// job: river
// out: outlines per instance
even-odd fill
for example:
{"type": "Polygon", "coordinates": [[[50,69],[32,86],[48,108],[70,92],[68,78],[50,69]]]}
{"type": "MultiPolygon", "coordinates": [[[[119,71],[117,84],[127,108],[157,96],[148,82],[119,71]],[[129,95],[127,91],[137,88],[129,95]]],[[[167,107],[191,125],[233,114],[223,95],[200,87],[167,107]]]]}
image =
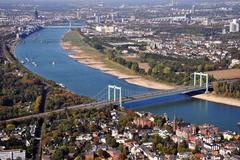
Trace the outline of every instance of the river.
{"type": "MultiPolygon", "coordinates": [[[[151,91],[150,89],[127,83],[127,82],[118,78],[104,73],[100,71],[79,63],[67,56],[68,52],[62,49],[60,45],[60,40],[62,36],[68,29],[45,29],[32,34],[19,43],[16,48],[16,56],[19,61],[25,61],[24,66],[33,72],[47,79],[52,80],[58,83],[62,83],[69,90],[77,94],[94,97],[110,84],[115,84],[124,88],[128,88],[128,90],[140,93],[151,91]],[[35,62],[38,66],[36,67],[30,62],[35,62]]],[[[140,111],[148,111],[157,114],[167,113],[171,119],[174,114],[182,118],[186,121],[196,123],[210,123],[216,125],[222,130],[230,130],[240,132],[237,122],[240,122],[240,108],[196,99],[188,97],[175,102],[165,103],[154,106],[147,106],[135,108],[133,109],[140,111]]]]}

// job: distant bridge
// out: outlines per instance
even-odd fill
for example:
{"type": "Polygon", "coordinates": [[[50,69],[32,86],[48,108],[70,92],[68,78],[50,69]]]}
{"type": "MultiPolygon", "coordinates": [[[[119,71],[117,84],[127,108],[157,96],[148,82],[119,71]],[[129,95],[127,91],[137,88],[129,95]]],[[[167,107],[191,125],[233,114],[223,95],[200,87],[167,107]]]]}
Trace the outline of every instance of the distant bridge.
{"type": "Polygon", "coordinates": [[[70,30],[76,28],[80,28],[83,26],[79,25],[72,25],[72,23],[73,22],[69,21],[69,25],[52,25],[46,26],[43,28],[48,28],[59,29],[63,28],[64,29],[69,29],[70,30]]]}
{"type": "Polygon", "coordinates": [[[62,25],[64,26],[60,26],[54,25],[56,26],[45,26],[44,28],[58,29],[73,29],[80,28],[83,26],[79,26],[75,25],[70,27],[68,26],[66,26],[62,25]]]}

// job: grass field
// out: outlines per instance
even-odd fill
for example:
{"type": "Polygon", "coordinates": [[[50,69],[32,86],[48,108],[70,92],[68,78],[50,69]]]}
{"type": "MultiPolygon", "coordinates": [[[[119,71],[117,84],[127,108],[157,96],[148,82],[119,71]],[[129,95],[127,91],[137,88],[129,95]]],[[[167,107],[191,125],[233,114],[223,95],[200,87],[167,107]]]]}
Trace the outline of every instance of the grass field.
{"type": "Polygon", "coordinates": [[[69,42],[74,46],[76,46],[80,48],[83,53],[84,51],[84,54],[89,54],[97,56],[99,56],[99,58],[103,55],[95,49],[90,46],[86,43],[84,42],[83,37],[84,36],[80,35],[77,31],[70,31],[72,32],[68,32],[64,34],[64,36],[62,40],[65,42],[69,42]]]}

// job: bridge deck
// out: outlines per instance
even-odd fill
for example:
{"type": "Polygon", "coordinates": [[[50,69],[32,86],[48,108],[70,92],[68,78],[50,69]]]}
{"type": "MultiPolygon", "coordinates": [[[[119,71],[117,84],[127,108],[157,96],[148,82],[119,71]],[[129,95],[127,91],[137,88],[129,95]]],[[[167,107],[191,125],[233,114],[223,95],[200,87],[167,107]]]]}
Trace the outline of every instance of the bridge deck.
{"type": "Polygon", "coordinates": [[[43,28],[54,28],[52,29],[57,28],[55,29],[62,28],[66,29],[73,28],[81,28],[83,26],[70,26],[72,27],[68,26],[46,26],[43,28]]]}

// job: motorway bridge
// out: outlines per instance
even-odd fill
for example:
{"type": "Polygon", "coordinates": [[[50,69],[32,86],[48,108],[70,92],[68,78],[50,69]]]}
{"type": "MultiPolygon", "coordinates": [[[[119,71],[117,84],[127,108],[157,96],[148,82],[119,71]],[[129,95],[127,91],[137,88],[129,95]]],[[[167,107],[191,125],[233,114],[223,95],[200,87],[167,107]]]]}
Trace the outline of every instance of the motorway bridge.
{"type": "MultiPolygon", "coordinates": [[[[180,87],[170,90],[163,90],[165,91],[156,90],[146,93],[130,93],[129,95],[125,94],[123,94],[124,88],[114,85],[108,85],[105,89],[95,96],[96,102],[94,102],[86,104],[77,105],[55,110],[42,113],[34,114],[32,115],[15,118],[10,119],[2,121],[3,122],[21,121],[30,119],[35,118],[44,118],[48,115],[52,114],[56,114],[64,112],[67,110],[72,111],[85,108],[98,108],[110,105],[112,104],[117,105],[124,107],[124,104],[140,100],[143,101],[149,99],[158,97],[162,97],[181,94],[188,94],[200,92],[208,92],[208,89],[212,86],[208,84],[208,81],[205,82],[207,83],[202,83],[202,77],[204,76],[208,76],[208,75],[201,73],[194,73],[194,85],[192,86],[186,86],[180,87]],[[200,83],[198,86],[196,83],[196,79],[198,75],[202,75],[200,77],[200,83]]],[[[204,80],[208,80],[209,79],[207,78],[204,80]]]]}
{"type": "Polygon", "coordinates": [[[123,106],[124,108],[124,103],[131,102],[131,101],[142,100],[155,97],[159,97],[172,95],[179,94],[185,94],[189,93],[194,92],[205,90],[205,87],[183,87],[185,88],[174,89],[176,90],[161,91],[157,91],[146,93],[131,96],[123,97],[122,99],[118,98],[109,100],[103,100],[86,104],[77,105],[55,110],[42,113],[34,114],[32,115],[15,118],[10,119],[2,121],[7,123],[15,121],[17,122],[35,118],[44,118],[48,115],[52,114],[56,114],[64,112],[67,110],[70,111],[87,108],[87,109],[94,108],[99,108],[113,104],[116,105],[123,106]]]}

